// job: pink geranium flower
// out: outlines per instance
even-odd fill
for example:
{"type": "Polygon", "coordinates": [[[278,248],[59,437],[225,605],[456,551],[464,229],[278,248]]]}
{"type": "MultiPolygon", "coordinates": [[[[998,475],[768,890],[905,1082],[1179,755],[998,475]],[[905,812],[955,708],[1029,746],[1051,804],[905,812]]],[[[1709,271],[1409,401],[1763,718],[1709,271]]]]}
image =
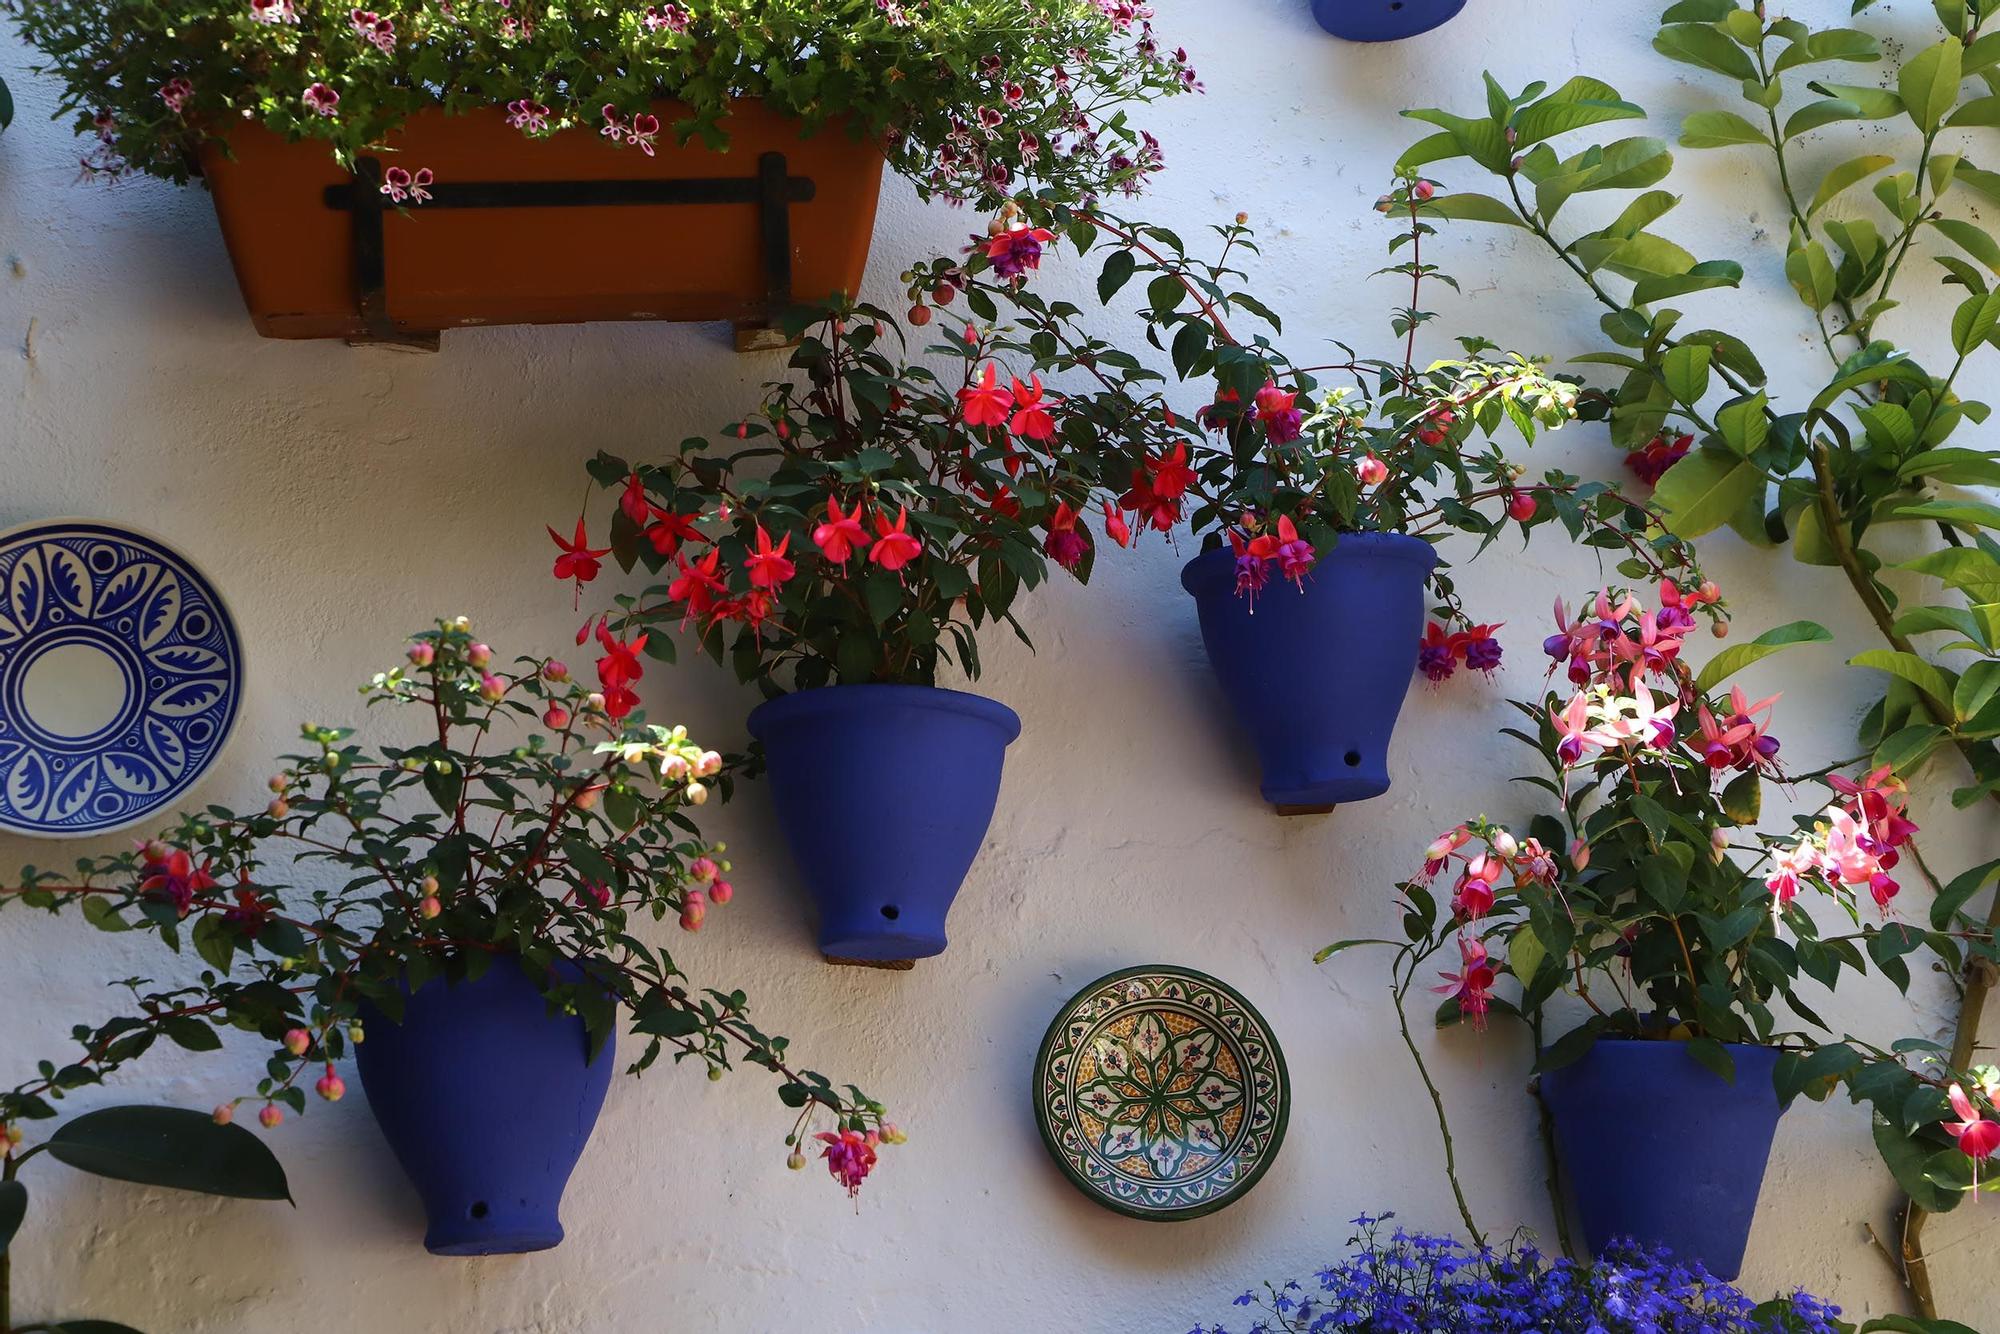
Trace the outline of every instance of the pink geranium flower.
{"type": "Polygon", "coordinates": [[[302,95],[302,101],[309,110],[320,116],[331,118],[336,114],[341,95],[324,82],[315,82],[308,87],[302,95]]]}

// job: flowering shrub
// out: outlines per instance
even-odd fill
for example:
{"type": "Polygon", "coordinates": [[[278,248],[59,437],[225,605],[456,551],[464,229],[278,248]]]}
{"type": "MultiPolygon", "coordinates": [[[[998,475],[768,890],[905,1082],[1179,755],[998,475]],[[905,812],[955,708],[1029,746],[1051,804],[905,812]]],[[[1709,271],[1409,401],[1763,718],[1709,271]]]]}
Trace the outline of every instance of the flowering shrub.
{"type": "Polygon", "coordinates": [[[267,1041],[271,1059],[254,1088],[219,1104],[213,1121],[227,1125],[247,1103],[267,1129],[307,1106],[306,1085],[331,1102],[346,1092],[337,1065],[363,1036],[365,1006],[398,1017],[405,992],[435,978],[473,979],[493,967],[524,968],[553,1006],[581,1016],[596,1050],[624,1020],[644,1045],[629,1070],[643,1073],[663,1054],[701,1064],[717,1078],[739,1058],[780,1075],[782,1101],[800,1111],[788,1141],[797,1167],[817,1117],[830,1171],[851,1191],[867,1173],[878,1141],[901,1138],[872,1101],[789,1064],[786,1041],[753,1026],[741,991],[692,991],[666,948],[639,939],[645,922],[675,918],[689,932],[734,896],[724,846],[703,841],[688,812],[730,784],[722,758],[674,728],[611,718],[607,700],[632,669],[615,644],[596,665],[603,689],[592,691],[560,661],[523,658],[509,671],[461,618],[412,638],[405,662],[362,688],[370,705],[405,706],[425,717],[418,741],[372,753],[351,742],[349,729],[306,724],[303,753],[286,757],[265,810],[242,815],[212,806],[126,854],[80,860],[73,875],[26,867],[19,887],[0,892],[0,905],[76,911],[99,930],[150,930],[174,951],[189,946],[206,967],[192,983],[129,982],[129,1012],[73,1031],[81,1051],[0,1095],[0,1166],[6,1179],[54,1141],[23,1146],[24,1128],[57,1115],[54,1100],[99,1084],[164,1038],[192,1051],[214,1050],[233,1028],[267,1041]]]}
{"type": "MultiPolygon", "coordinates": [[[[934,685],[940,662],[953,661],[970,678],[980,674],[975,632],[999,620],[1026,638],[1012,611],[1018,594],[1043,582],[1051,562],[1086,580],[1094,554],[1080,517],[1090,501],[1090,476],[1077,472],[1069,405],[1046,391],[1028,356],[1009,357],[992,336],[971,328],[930,349],[950,365],[943,373],[899,357],[906,335],[886,311],[844,304],[793,318],[812,321],[790,363],[796,377],[769,384],[761,404],[720,441],[690,439],[663,463],[642,466],[600,455],[591,474],[618,495],[605,550],[588,549],[582,525],[572,541],[560,538],[555,577],[588,582],[604,554],[672,577],[636,596],[618,598],[621,628],[680,624],[719,661],[726,653],[740,678],[772,689],[875,681],[934,685]]],[[[642,629],[648,652],[671,653],[671,639],[642,629]]]]}
{"type": "MultiPolygon", "coordinates": [[[[1709,1274],[1699,1262],[1679,1263],[1664,1251],[1650,1251],[1629,1242],[1615,1244],[1590,1264],[1546,1255],[1524,1243],[1501,1250],[1468,1247],[1451,1237],[1383,1229],[1393,1215],[1363,1216],[1353,1220],[1360,1232],[1348,1241],[1353,1254],[1317,1272],[1310,1286],[1295,1281],[1241,1294],[1234,1304],[1259,1312],[1243,1334],[1545,1334],[1844,1334],[1854,1328],[1839,1321],[1840,1309],[1802,1290],[1759,1304],[1735,1287],[1709,1274]]],[[[1197,1325],[1188,1334],[1232,1334],[1223,1324],[1197,1325]]]]}
{"type": "Polygon", "coordinates": [[[660,134],[725,146],[730,98],[758,97],[815,128],[832,123],[888,139],[894,164],[926,194],[989,202],[1019,190],[1049,190],[1068,200],[1137,186],[1162,163],[1157,143],[1126,123],[1124,106],[1200,87],[1184,51],[1164,52],[1150,30],[1150,9],[1131,0],[694,0],[631,6],[561,6],[541,0],[377,0],[370,10],[308,0],[11,0],[23,34],[65,84],[62,105],[76,113],[78,132],[98,140],[85,173],[145,172],[185,181],[198,137],[251,119],[287,137],[322,139],[345,165],[421,109],[504,108],[510,124],[532,137],[581,126],[650,156],[660,134]],[[687,103],[686,118],[663,125],[653,104],[660,98],[687,103]]]}
{"type": "MultiPolygon", "coordinates": [[[[1282,319],[1250,291],[1236,260],[1258,252],[1245,216],[1214,229],[1219,254],[1213,262],[1195,261],[1175,232],[1097,211],[1055,210],[1042,228],[1015,220],[991,238],[977,237],[963,257],[920,264],[907,273],[915,320],[961,302],[994,350],[1034,358],[1045,382],[1062,384],[1065,433],[1095,483],[1104,534],[1121,546],[1188,526],[1207,550],[1226,545],[1236,553],[1238,592],[1252,598],[1274,578],[1303,581],[1343,532],[1397,532],[1435,542],[1454,529],[1490,543],[1508,531],[1558,523],[1577,539],[1620,554],[1644,574],[1686,567],[1685,549],[1648,529],[1647,510],[1611,489],[1552,470],[1532,482],[1494,440],[1509,427],[1526,443],[1574,415],[1574,381],[1549,374],[1540,360],[1506,352],[1479,338],[1460,339],[1465,356],[1420,366],[1415,360],[1417,330],[1434,316],[1411,305],[1393,314],[1397,357],[1298,364],[1272,343],[1282,319]],[[1104,253],[1096,290],[1107,307],[1134,281],[1143,282],[1147,342],[1168,355],[1176,382],[1199,391],[1198,399],[1174,404],[1168,378],[1088,326],[1082,309],[1040,296],[1028,276],[1058,244],[1079,258],[1095,249],[1104,253]]],[[[1432,575],[1442,620],[1426,670],[1439,680],[1460,663],[1489,670],[1500,662],[1499,644],[1459,604],[1447,566],[1432,575]]],[[[1406,222],[1389,246],[1404,257],[1386,271],[1411,282],[1413,304],[1426,280],[1449,281],[1421,258],[1429,186],[1402,184],[1381,204],[1406,222]]],[[[1011,407],[1003,385],[991,411],[1011,407]]]]}
{"type": "MultiPolygon", "coordinates": [[[[1706,82],[1721,104],[1694,109],[1681,124],[1681,146],[1762,158],[1768,201],[1786,225],[1738,234],[1768,241],[1761,262],[1799,297],[1797,328],[1712,328],[1681,308],[1742,280],[1739,258],[1698,258],[1663,230],[1682,197],[1722,198],[1672,189],[1673,152],[1663,139],[1616,132],[1648,112],[1589,74],[1512,93],[1489,78],[1472,116],[1435,108],[1411,112],[1433,130],[1403,156],[1409,170],[1469,171],[1493,181],[1495,194],[1441,193],[1451,216],[1514,227],[1539,243],[1588,299],[1605,341],[1583,359],[1613,368],[1613,383],[1580,395],[1580,413],[1608,420],[1611,439],[1659,482],[1654,499],[1670,529],[1690,540],[1725,526],[1752,542],[1779,545],[1800,562],[1840,572],[1875,631],[1850,657],[1882,691],[1860,730],[1873,762],[1910,777],[1935,756],[1956,805],[1990,811],[2000,796],[2000,509],[1989,502],[2000,466],[1976,434],[1990,407],[1968,398],[2000,330],[2000,245],[1989,221],[2000,178],[1974,157],[1999,50],[1991,4],[1936,3],[1933,33],[1897,28],[1891,41],[1835,20],[1822,26],[1748,0],[1680,0],[1664,9],[1654,43],[1679,88],[1706,82]],[[1823,367],[1770,375],[1753,344],[1766,337],[1819,345],[1823,367]],[[1583,227],[1565,210],[1570,200],[1596,190],[1629,195],[1583,227]],[[1887,311],[1907,348],[1883,336],[1887,311]]],[[[1903,1272],[1919,1311],[1936,1312],[1921,1242],[1926,1215],[1957,1206],[1965,1177],[1938,1122],[1962,1118],[1939,1093],[1906,1110],[1907,1087],[1887,1078],[1874,1093],[1877,1139],[1910,1203],[1901,1231],[1903,1272]]],[[[1933,888],[1928,942],[1961,986],[1959,1021],[1941,1064],[1961,1071],[1981,1049],[1980,1024],[2000,972],[2000,899],[1984,892],[2000,871],[1994,860],[1945,878],[1916,867],[1933,888]]],[[[1704,218],[1706,235],[1729,233],[1726,219],[1704,218]]]]}

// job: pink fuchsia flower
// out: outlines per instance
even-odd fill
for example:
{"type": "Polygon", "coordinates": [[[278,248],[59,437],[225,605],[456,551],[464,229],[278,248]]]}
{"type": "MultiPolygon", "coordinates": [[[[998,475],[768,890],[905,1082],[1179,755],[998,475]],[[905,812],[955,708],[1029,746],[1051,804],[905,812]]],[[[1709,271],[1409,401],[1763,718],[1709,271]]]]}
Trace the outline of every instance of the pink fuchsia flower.
{"type": "Polygon", "coordinates": [[[1089,550],[1087,531],[1080,529],[1078,514],[1064,501],[1059,501],[1056,511],[1050,520],[1044,547],[1049,556],[1065,569],[1075,570],[1089,550]]]}
{"type": "Polygon", "coordinates": [[[1008,389],[997,384],[997,367],[988,362],[979,383],[962,387],[958,392],[962,418],[968,427],[1000,427],[1006,424],[1014,404],[1014,398],[1008,389]]]}
{"type": "Polygon", "coordinates": [[[1558,739],[1557,757],[1564,766],[1573,766],[1582,761],[1599,742],[1590,725],[1590,700],[1588,695],[1580,693],[1571,698],[1561,709],[1550,708],[1550,721],[1558,739]]]}
{"type": "Polygon", "coordinates": [[[2000,1151],[2000,1123],[1985,1119],[1960,1085],[1954,1082],[1948,1089],[1948,1098],[1954,1113],[1959,1120],[1942,1122],[1942,1129],[1956,1141],[1960,1149],[1973,1163],[1973,1187],[1977,1188],[1979,1164],[1988,1161],[1996,1151],[2000,1151]]]}
{"type": "Polygon", "coordinates": [[[1483,876],[1473,875],[1470,866],[1455,888],[1452,905],[1456,917],[1465,922],[1477,921],[1491,911],[1496,897],[1492,882],[1483,876]]]}
{"type": "Polygon", "coordinates": [[[893,526],[888,521],[885,514],[878,510],[874,520],[878,536],[869,553],[869,560],[891,572],[898,572],[923,553],[921,542],[907,532],[908,512],[906,506],[900,508],[898,517],[893,526]]]}
{"type": "Polygon", "coordinates": [[[1277,521],[1276,544],[1273,557],[1283,578],[1290,580],[1302,588],[1304,575],[1310,571],[1317,558],[1312,545],[1300,537],[1291,518],[1282,514],[1277,521]]]}
{"type": "Polygon", "coordinates": [[[1455,638],[1442,623],[1430,622],[1419,647],[1418,668],[1434,685],[1447,679],[1455,672],[1458,650],[1455,638]]]}
{"type": "Polygon", "coordinates": [[[573,538],[567,541],[549,525],[546,529],[560,552],[553,565],[553,577],[560,581],[573,580],[576,586],[576,602],[580,604],[581,586],[595,579],[601,569],[601,558],[609,553],[609,549],[593,549],[588,547],[585,520],[579,516],[573,538]]]}
{"type": "Polygon", "coordinates": [[[1704,704],[1699,708],[1700,752],[1705,763],[1711,768],[1731,767],[1741,771],[1774,764],[1779,748],[1778,739],[1768,736],[1769,710],[1781,696],[1776,695],[1751,703],[1741,687],[1733,687],[1730,695],[1731,713],[1719,723],[1704,704]],[[1759,721],[1758,714],[1767,715],[1759,721]]]}
{"type": "Polygon", "coordinates": [[[1646,485],[1656,485],[1665,473],[1689,453],[1693,442],[1692,436],[1684,433],[1670,434],[1662,431],[1639,449],[1629,452],[1624,465],[1646,485]]]}
{"type": "Polygon", "coordinates": [[[861,1186],[876,1164],[879,1139],[876,1134],[842,1130],[837,1132],[820,1132],[814,1137],[826,1146],[822,1152],[830,1174],[845,1187],[851,1198],[857,1196],[861,1186]]]}
{"type": "Polygon", "coordinates": [[[1258,543],[1269,539],[1246,540],[1242,534],[1232,530],[1229,537],[1234,555],[1235,595],[1252,598],[1263,589],[1269,580],[1271,563],[1267,556],[1258,550],[1258,543]]]}
{"type": "Polygon", "coordinates": [[[1470,840],[1471,835],[1465,827],[1461,826],[1439,836],[1426,848],[1425,863],[1421,878],[1428,880],[1434,877],[1447,863],[1452,854],[1470,840]]]}
{"type": "Polygon", "coordinates": [[[1513,866],[1517,882],[1528,882],[1552,885],[1558,872],[1554,858],[1537,838],[1530,837],[1521,844],[1513,866]]]}
{"type": "Polygon", "coordinates": [[[194,92],[193,86],[185,77],[175,77],[165,82],[159,90],[158,95],[172,113],[179,115],[194,92]]]}
{"type": "Polygon", "coordinates": [[[756,525],[756,548],[745,560],[749,581],[754,588],[777,589],[795,575],[795,564],[786,556],[791,534],[787,532],[774,549],[762,523],[756,525]]]}
{"type": "Polygon", "coordinates": [[[1457,973],[1444,972],[1445,985],[1433,988],[1436,993],[1449,995],[1458,1002],[1462,1014],[1469,1018],[1476,1029],[1483,1030],[1497,975],[1490,962],[1489,953],[1481,941],[1470,935],[1460,935],[1459,942],[1461,957],[1461,971],[1457,973]]]}
{"type": "Polygon", "coordinates": [[[178,917],[185,917],[191,909],[196,895],[216,887],[217,883],[210,873],[209,864],[195,865],[187,851],[174,848],[164,860],[148,863],[149,874],[141,881],[140,892],[148,900],[172,905],[178,917]]]}
{"type": "Polygon", "coordinates": [[[506,109],[506,122],[509,126],[531,134],[547,130],[551,111],[549,107],[531,99],[523,98],[508,102],[506,109]]]}
{"type": "MultiPolygon", "coordinates": [[[[984,242],[986,256],[1000,279],[1015,279],[1026,272],[1038,269],[1044,244],[1053,238],[1054,233],[1045,227],[1009,227],[984,242]]],[[[981,243],[981,238],[974,237],[975,244],[981,243]]]]}
{"type": "Polygon", "coordinates": [[[837,497],[829,497],[827,521],[815,527],[811,538],[825,558],[843,566],[857,548],[866,546],[868,541],[866,531],[861,522],[861,503],[857,502],[856,510],[851,514],[843,513],[837,497]]]}
{"type": "Polygon", "coordinates": [[[1031,372],[1030,383],[1025,387],[1018,378],[1012,379],[1011,388],[1014,411],[1008,428],[1014,435],[1044,443],[1054,440],[1056,429],[1053,417],[1043,404],[1045,393],[1038,376],[1031,372]]]}
{"type": "Polygon", "coordinates": [[[336,115],[340,98],[340,94],[324,82],[315,82],[308,87],[302,95],[302,101],[309,110],[320,116],[330,118],[336,115]]]}
{"type": "Polygon", "coordinates": [[[1273,380],[1269,380],[1257,392],[1254,402],[1254,415],[1265,427],[1267,435],[1272,443],[1281,445],[1297,440],[1301,433],[1303,412],[1295,406],[1298,393],[1282,391],[1273,380]]]}
{"type": "Polygon", "coordinates": [[[294,0],[249,0],[250,13],[253,21],[265,24],[296,24],[298,20],[294,0]]]}
{"type": "Polygon", "coordinates": [[[1818,869],[1817,850],[1808,842],[1802,842],[1796,846],[1774,852],[1772,872],[1766,877],[1765,884],[1774,896],[1774,907],[1781,908],[1791,903],[1798,894],[1802,879],[1818,869]]]}

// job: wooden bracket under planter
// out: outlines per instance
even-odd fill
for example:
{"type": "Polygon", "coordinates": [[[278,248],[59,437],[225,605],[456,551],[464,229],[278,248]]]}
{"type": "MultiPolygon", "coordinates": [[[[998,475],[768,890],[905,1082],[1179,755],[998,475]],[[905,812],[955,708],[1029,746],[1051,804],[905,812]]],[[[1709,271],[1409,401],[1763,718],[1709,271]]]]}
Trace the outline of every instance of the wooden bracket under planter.
{"type": "MultiPolygon", "coordinates": [[[[763,283],[763,317],[733,320],[737,351],[783,348],[789,340],[774,321],[792,302],[791,204],[811,202],[817,193],[813,179],[789,175],[785,154],[773,151],[761,154],[754,177],[435,183],[429,189],[430,198],[412,211],[674,205],[754,204],[758,207],[763,283]]],[[[326,186],[324,198],[327,208],[349,212],[351,218],[353,290],[365,332],[347,336],[349,345],[385,345],[420,351],[439,351],[440,330],[409,330],[388,315],[384,216],[400,211],[380,190],[383,168],[379,159],[363,156],[349,184],[326,186]]]]}
{"type": "Polygon", "coordinates": [[[1281,817],[1288,817],[1327,814],[1332,812],[1337,808],[1335,803],[1325,804],[1279,804],[1274,807],[1275,813],[1281,817]]]}
{"type": "Polygon", "coordinates": [[[914,969],[916,960],[870,960],[840,957],[823,954],[822,958],[825,963],[832,966],[857,967],[894,971],[908,971],[914,969]]]}
{"type": "MultiPolygon", "coordinates": [[[[508,125],[497,107],[456,116],[433,110],[417,113],[348,174],[319,140],[293,141],[251,124],[204,146],[200,159],[245,303],[260,334],[436,350],[440,331],[460,327],[643,320],[731,323],[741,350],[784,346],[775,318],[794,296],[809,300],[860,290],[886,158],[884,143],[831,122],[812,133],[754,99],[733,102],[722,123],[730,142],[724,151],[662,138],[648,155],[581,127],[533,138],[508,125]],[[389,167],[431,171],[427,201],[400,207],[380,191],[389,167]]],[[[664,101],[653,106],[663,125],[685,121],[692,109],[664,101]]]]}

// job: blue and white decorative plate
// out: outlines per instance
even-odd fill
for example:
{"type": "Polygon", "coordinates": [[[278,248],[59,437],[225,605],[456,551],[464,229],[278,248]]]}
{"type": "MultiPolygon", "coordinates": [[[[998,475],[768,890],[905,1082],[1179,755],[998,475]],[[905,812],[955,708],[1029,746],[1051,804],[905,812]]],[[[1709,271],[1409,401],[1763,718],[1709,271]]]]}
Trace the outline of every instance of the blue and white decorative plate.
{"type": "Polygon", "coordinates": [[[242,695],[242,652],[235,624],[213,586],[183,558],[154,539],[105,523],[62,518],[0,532],[0,831],[48,837],[88,837],[142,822],[175,802],[216,759],[235,721],[242,695]]]}

